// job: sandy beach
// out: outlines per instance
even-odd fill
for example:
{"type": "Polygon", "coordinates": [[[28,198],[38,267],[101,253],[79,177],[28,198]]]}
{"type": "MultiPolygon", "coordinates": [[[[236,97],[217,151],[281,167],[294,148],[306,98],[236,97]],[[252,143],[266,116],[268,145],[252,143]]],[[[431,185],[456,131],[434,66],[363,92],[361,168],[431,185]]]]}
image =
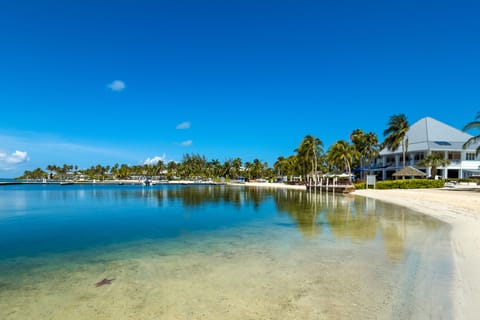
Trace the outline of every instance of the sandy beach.
{"type": "MultiPolygon", "coordinates": [[[[136,235],[140,229],[142,237],[62,251],[76,244],[57,248],[56,240],[50,244],[61,251],[32,256],[15,256],[0,263],[0,318],[13,320],[34,318],[59,319],[355,319],[472,319],[477,315],[478,284],[476,251],[480,242],[474,233],[478,231],[477,209],[480,192],[445,190],[375,190],[357,191],[358,196],[320,196],[307,192],[278,192],[286,197],[277,202],[269,195],[265,197],[267,205],[247,206],[229,212],[216,199],[202,211],[192,188],[182,196],[174,191],[171,198],[159,197],[154,187],[151,193],[143,188],[91,188],[80,186],[76,197],[62,197],[59,203],[74,207],[93,202],[111,189],[111,202],[97,201],[91,208],[101,208],[102,215],[94,214],[101,226],[107,221],[110,228],[136,235]],[[185,229],[185,223],[196,219],[203,222],[211,211],[218,216],[230,215],[236,219],[241,215],[250,214],[253,218],[247,223],[237,223],[227,226],[221,220],[218,228],[205,230],[185,229]],[[174,221],[178,218],[181,233],[169,237],[150,237],[160,232],[166,221],[174,221]],[[318,207],[312,210],[300,205],[275,214],[274,208],[296,203],[292,195],[304,197],[307,204],[314,200],[318,207]],[[118,213],[119,208],[136,199],[139,206],[133,206],[130,217],[118,213]],[[177,215],[171,213],[171,207],[163,204],[184,199],[188,205],[180,207],[177,215]],[[429,215],[425,216],[385,203],[389,201],[429,215]],[[357,209],[366,210],[360,219],[352,219],[357,209]],[[95,286],[103,279],[113,279],[109,285],[95,286]],[[376,198],[385,202],[366,201],[364,197],[376,198]],[[135,221],[147,219],[143,226],[135,221]],[[446,223],[441,223],[429,216],[437,217],[446,223]],[[162,216],[165,220],[148,219],[162,216]],[[270,215],[265,219],[258,219],[265,214],[270,215]]],[[[15,208],[20,203],[39,205],[37,199],[44,199],[44,208],[50,212],[52,199],[57,199],[57,188],[46,198],[43,187],[39,188],[38,198],[26,197],[23,191],[16,197],[7,197],[2,204],[15,208]]],[[[232,205],[242,196],[256,193],[238,189],[235,197],[235,187],[217,188],[232,205]]],[[[291,188],[283,184],[249,183],[243,185],[253,188],[291,188]]],[[[48,219],[44,225],[35,220],[35,227],[52,225],[48,219]]],[[[75,212],[69,212],[67,223],[75,216],[75,212]]],[[[23,228],[25,216],[19,222],[23,228]]],[[[214,220],[207,220],[210,227],[214,220]]]]}
{"type": "Polygon", "coordinates": [[[452,225],[451,244],[455,265],[453,290],[455,319],[478,319],[480,312],[480,262],[480,189],[419,189],[417,190],[357,190],[354,194],[388,202],[407,207],[439,219],[452,225]]]}
{"type": "MultiPolygon", "coordinates": [[[[242,186],[254,187],[258,187],[263,188],[261,187],[272,188],[293,189],[300,190],[304,190],[306,189],[305,185],[290,185],[282,183],[258,182],[247,182],[242,184],[238,184],[236,185],[242,186]]],[[[230,184],[228,185],[235,185],[235,184],[228,183],[230,184]]]]}
{"type": "MultiPolygon", "coordinates": [[[[392,190],[355,190],[355,195],[376,199],[406,207],[441,220],[452,226],[451,237],[451,243],[452,253],[455,265],[453,290],[455,319],[477,319],[480,312],[480,269],[480,188],[471,188],[413,189],[407,190],[398,189],[392,190]]],[[[245,185],[256,187],[279,187],[300,189],[304,186],[289,186],[273,183],[250,183],[245,185]]]]}

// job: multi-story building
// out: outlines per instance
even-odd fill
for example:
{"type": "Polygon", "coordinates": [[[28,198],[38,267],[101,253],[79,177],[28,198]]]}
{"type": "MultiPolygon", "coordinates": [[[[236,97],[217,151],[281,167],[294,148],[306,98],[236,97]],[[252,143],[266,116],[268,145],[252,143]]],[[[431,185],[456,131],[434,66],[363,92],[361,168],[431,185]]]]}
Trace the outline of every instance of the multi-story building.
{"type": "MultiPolygon", "coordinates": [[[[476,149],[479,145],[472,145],[465,149],[463,147],[464,143],[472,137],[468,134],[439,121],[429,117],[425,117],[411,125],[406,135],[408,142],[406,150],[406,166],[412,166],[426,173],[429,178],[431,175],[431,168],[426,168],[418,165],[419,161],[433,153],[437,153],[450,161],[447,167],[437,167],[437,175],[443,178],[466,178],[480,175],[480,156],[476,156],[476,149]]],[[[382,168],[382,180],[392,179],[392,174],[404,167],[402,145],[397,150],[391,151],[384,149],[380,152],[380,162],[379,164],[382,168]]]]}

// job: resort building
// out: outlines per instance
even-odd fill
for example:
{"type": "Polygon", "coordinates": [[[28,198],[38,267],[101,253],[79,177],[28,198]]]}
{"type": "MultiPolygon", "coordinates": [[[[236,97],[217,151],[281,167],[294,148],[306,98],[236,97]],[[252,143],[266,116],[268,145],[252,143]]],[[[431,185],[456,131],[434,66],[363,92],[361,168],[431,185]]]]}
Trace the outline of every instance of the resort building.
{"type": "MultiPolygon", "coordinates": [[[[426,168],[418,165],[418,163],[430,154],[437,153],[450,161],[447,167],[437,167],[437,176],[444,178],[466,178],[480,175],[480,157],[476,155],[476,149],[478,145],[472,145],[465,149],[463,147],[464,143],[472,136],[437,120],[429,117],[425,117],[411,125],[406,135],[407,141],[405,166],[411,166],[420,170],[426,173],[427,177],[431,177],[431,168],[426,168]]],[[[392,179],[393,174],[404,167],[402,145],[397,150],[391,151],[384,149],[380,152],[380,163],[377,163],[381,169],[383,180],[392,179]]]]}

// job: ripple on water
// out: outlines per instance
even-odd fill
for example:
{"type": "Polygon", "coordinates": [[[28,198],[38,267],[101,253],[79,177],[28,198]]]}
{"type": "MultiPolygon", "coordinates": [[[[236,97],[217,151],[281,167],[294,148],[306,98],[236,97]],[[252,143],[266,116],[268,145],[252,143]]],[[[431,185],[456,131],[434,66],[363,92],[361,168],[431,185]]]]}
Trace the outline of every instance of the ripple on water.
{"type": "MultiPolygon", "coordinates": [[[[243,198],[258,196],[261,201],[247,211],[249,202],[242,204],[249,216],[211,228],[193,228],[169,237],[131,237],[127,240],[67,251],[39,254],[34,256],[12,257],[0,260],[0,319],[44,318],[49,319],[328,319],[360,319],[452,318],[450,295],[451,262],[447,225],[397,207],[356,198],[313,196],[298,192],[272,192],[259,195],[241,192],[227,195],[218,190],[212,192],[221,199],[212,206],[204,192],[199,199],[191,189],[186,196],[189,202],[206,201],[207,205],[188,207],[189,216],[228,214],[240,214],[238,210],[217,203],[229,204],[225,197],[243,198]],[[95,287],[95,283],[105,278],[116,278],[110,285],[95,287]]],[[[142,201],[144,194],[130,197],[127,192],[126,199],[142,201]]],[[[170,197],[182,197],[182,192],[176,189],[170,197]]],[[[159,223],[164,220],[146,219],[150,223],[159,223]]],[[[177,206],[181,216],[185,207],[177,206]]]]}

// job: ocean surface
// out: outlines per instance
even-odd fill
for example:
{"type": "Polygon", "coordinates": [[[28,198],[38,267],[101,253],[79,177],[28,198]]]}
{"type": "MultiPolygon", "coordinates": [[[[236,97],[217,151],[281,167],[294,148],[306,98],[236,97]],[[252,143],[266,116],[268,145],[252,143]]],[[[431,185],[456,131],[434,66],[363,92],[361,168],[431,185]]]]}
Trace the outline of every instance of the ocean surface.
{"type": "Polygon", "coordinates": [[[451,283],[453,269],[448,225],[404,208],[360,197],[292,190],[222,186],[181,186],[161,185],[152,187],[119,185],[11,185],[0,187],[0,319],[399,319],[452,318],[451,283]],[[95,286],[103,279],[112,280],[105,285],[95,286]]]}

